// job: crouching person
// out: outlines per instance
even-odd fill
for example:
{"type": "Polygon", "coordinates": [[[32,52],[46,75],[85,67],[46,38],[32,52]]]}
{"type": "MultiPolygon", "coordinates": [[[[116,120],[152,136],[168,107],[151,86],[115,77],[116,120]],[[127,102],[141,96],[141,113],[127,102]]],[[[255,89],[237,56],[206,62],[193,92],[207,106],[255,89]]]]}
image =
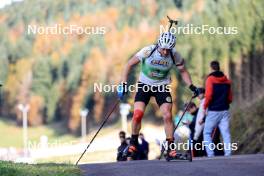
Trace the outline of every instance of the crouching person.
{"type": "Polygon", "coordinates": [[[120,131],[119,136],[121,143],[122,144],[118,147],[117,156],[117,161],[127,161],[126,151],[128,147],[128,144],[126,140],[126,133],[124,131],[120,131]]]}

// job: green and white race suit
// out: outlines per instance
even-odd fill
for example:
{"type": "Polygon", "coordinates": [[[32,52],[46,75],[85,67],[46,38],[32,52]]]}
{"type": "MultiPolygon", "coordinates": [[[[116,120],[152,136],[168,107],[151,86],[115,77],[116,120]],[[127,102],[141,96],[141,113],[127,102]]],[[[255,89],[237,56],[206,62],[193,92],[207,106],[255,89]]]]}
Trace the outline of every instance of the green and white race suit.
{"type": "MultiPolygon", "coordinates": [[[[142,49],[137,53],[136,52],[136,56],[141,62],[141,69],[139,79],[139,81],[145,84],[152,85],[157,85],[170,84],[171,80],[170,73],[170,71],[174,64],[170,54],[169,54],[165,57],[161,56],[157,49],[153,52],[151,56],[149,56],[151,52],[155,47],[155,45],[149,45],[151,46],[147,46],[142,49]]],[[[175,48],[171,49],[175,60],[175,65],[183,63],[183,59],[179,53],[178,52],[177,53],[175,48]]]]}

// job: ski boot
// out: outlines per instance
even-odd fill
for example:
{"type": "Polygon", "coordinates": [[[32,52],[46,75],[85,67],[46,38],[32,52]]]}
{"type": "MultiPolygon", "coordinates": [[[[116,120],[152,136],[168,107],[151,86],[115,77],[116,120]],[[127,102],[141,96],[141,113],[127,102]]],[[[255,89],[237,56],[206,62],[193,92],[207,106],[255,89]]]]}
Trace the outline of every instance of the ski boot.
{"type": "Polygon", "coordinates": [[[138,147],[135,145],[129,145],[127,152],[127,160],[129,161],[133,160],[137,160],[138,156],[138,147]]]}

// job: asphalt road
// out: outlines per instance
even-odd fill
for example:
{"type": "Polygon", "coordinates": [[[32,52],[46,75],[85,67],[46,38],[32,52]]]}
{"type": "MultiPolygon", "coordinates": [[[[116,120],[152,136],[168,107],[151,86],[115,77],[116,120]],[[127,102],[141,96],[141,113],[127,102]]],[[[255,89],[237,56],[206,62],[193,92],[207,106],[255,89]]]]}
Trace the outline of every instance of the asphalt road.
{"type": "Polygon", "coordinates": [[[87,164],[80,165],[84,176],[160,176],[158,175],[167,176],[207,176],[205,175],[212,176],[210,175],[217,176],[264,176],[264,154],[258,154],[256,155],[238,155],[230,157],[201,158],[197,158],[192,161],[194,162],[184,161],[176,161],[166,162],[165,160],[157,161],[159,160],[140,161],[136,161],[113,163],[87,164]]]}

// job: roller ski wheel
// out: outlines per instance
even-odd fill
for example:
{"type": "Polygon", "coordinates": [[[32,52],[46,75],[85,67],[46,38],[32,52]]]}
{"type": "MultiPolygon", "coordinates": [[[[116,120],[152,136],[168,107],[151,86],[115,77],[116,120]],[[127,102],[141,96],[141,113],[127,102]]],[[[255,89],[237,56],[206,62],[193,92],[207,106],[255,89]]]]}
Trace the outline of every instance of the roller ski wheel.
{"type": "Polygon", "coordinates": [[[192,153],[190,152],[191,153],[187,153],[187,155],[186,159],[190,162],[192,162],[192,153]]]}

